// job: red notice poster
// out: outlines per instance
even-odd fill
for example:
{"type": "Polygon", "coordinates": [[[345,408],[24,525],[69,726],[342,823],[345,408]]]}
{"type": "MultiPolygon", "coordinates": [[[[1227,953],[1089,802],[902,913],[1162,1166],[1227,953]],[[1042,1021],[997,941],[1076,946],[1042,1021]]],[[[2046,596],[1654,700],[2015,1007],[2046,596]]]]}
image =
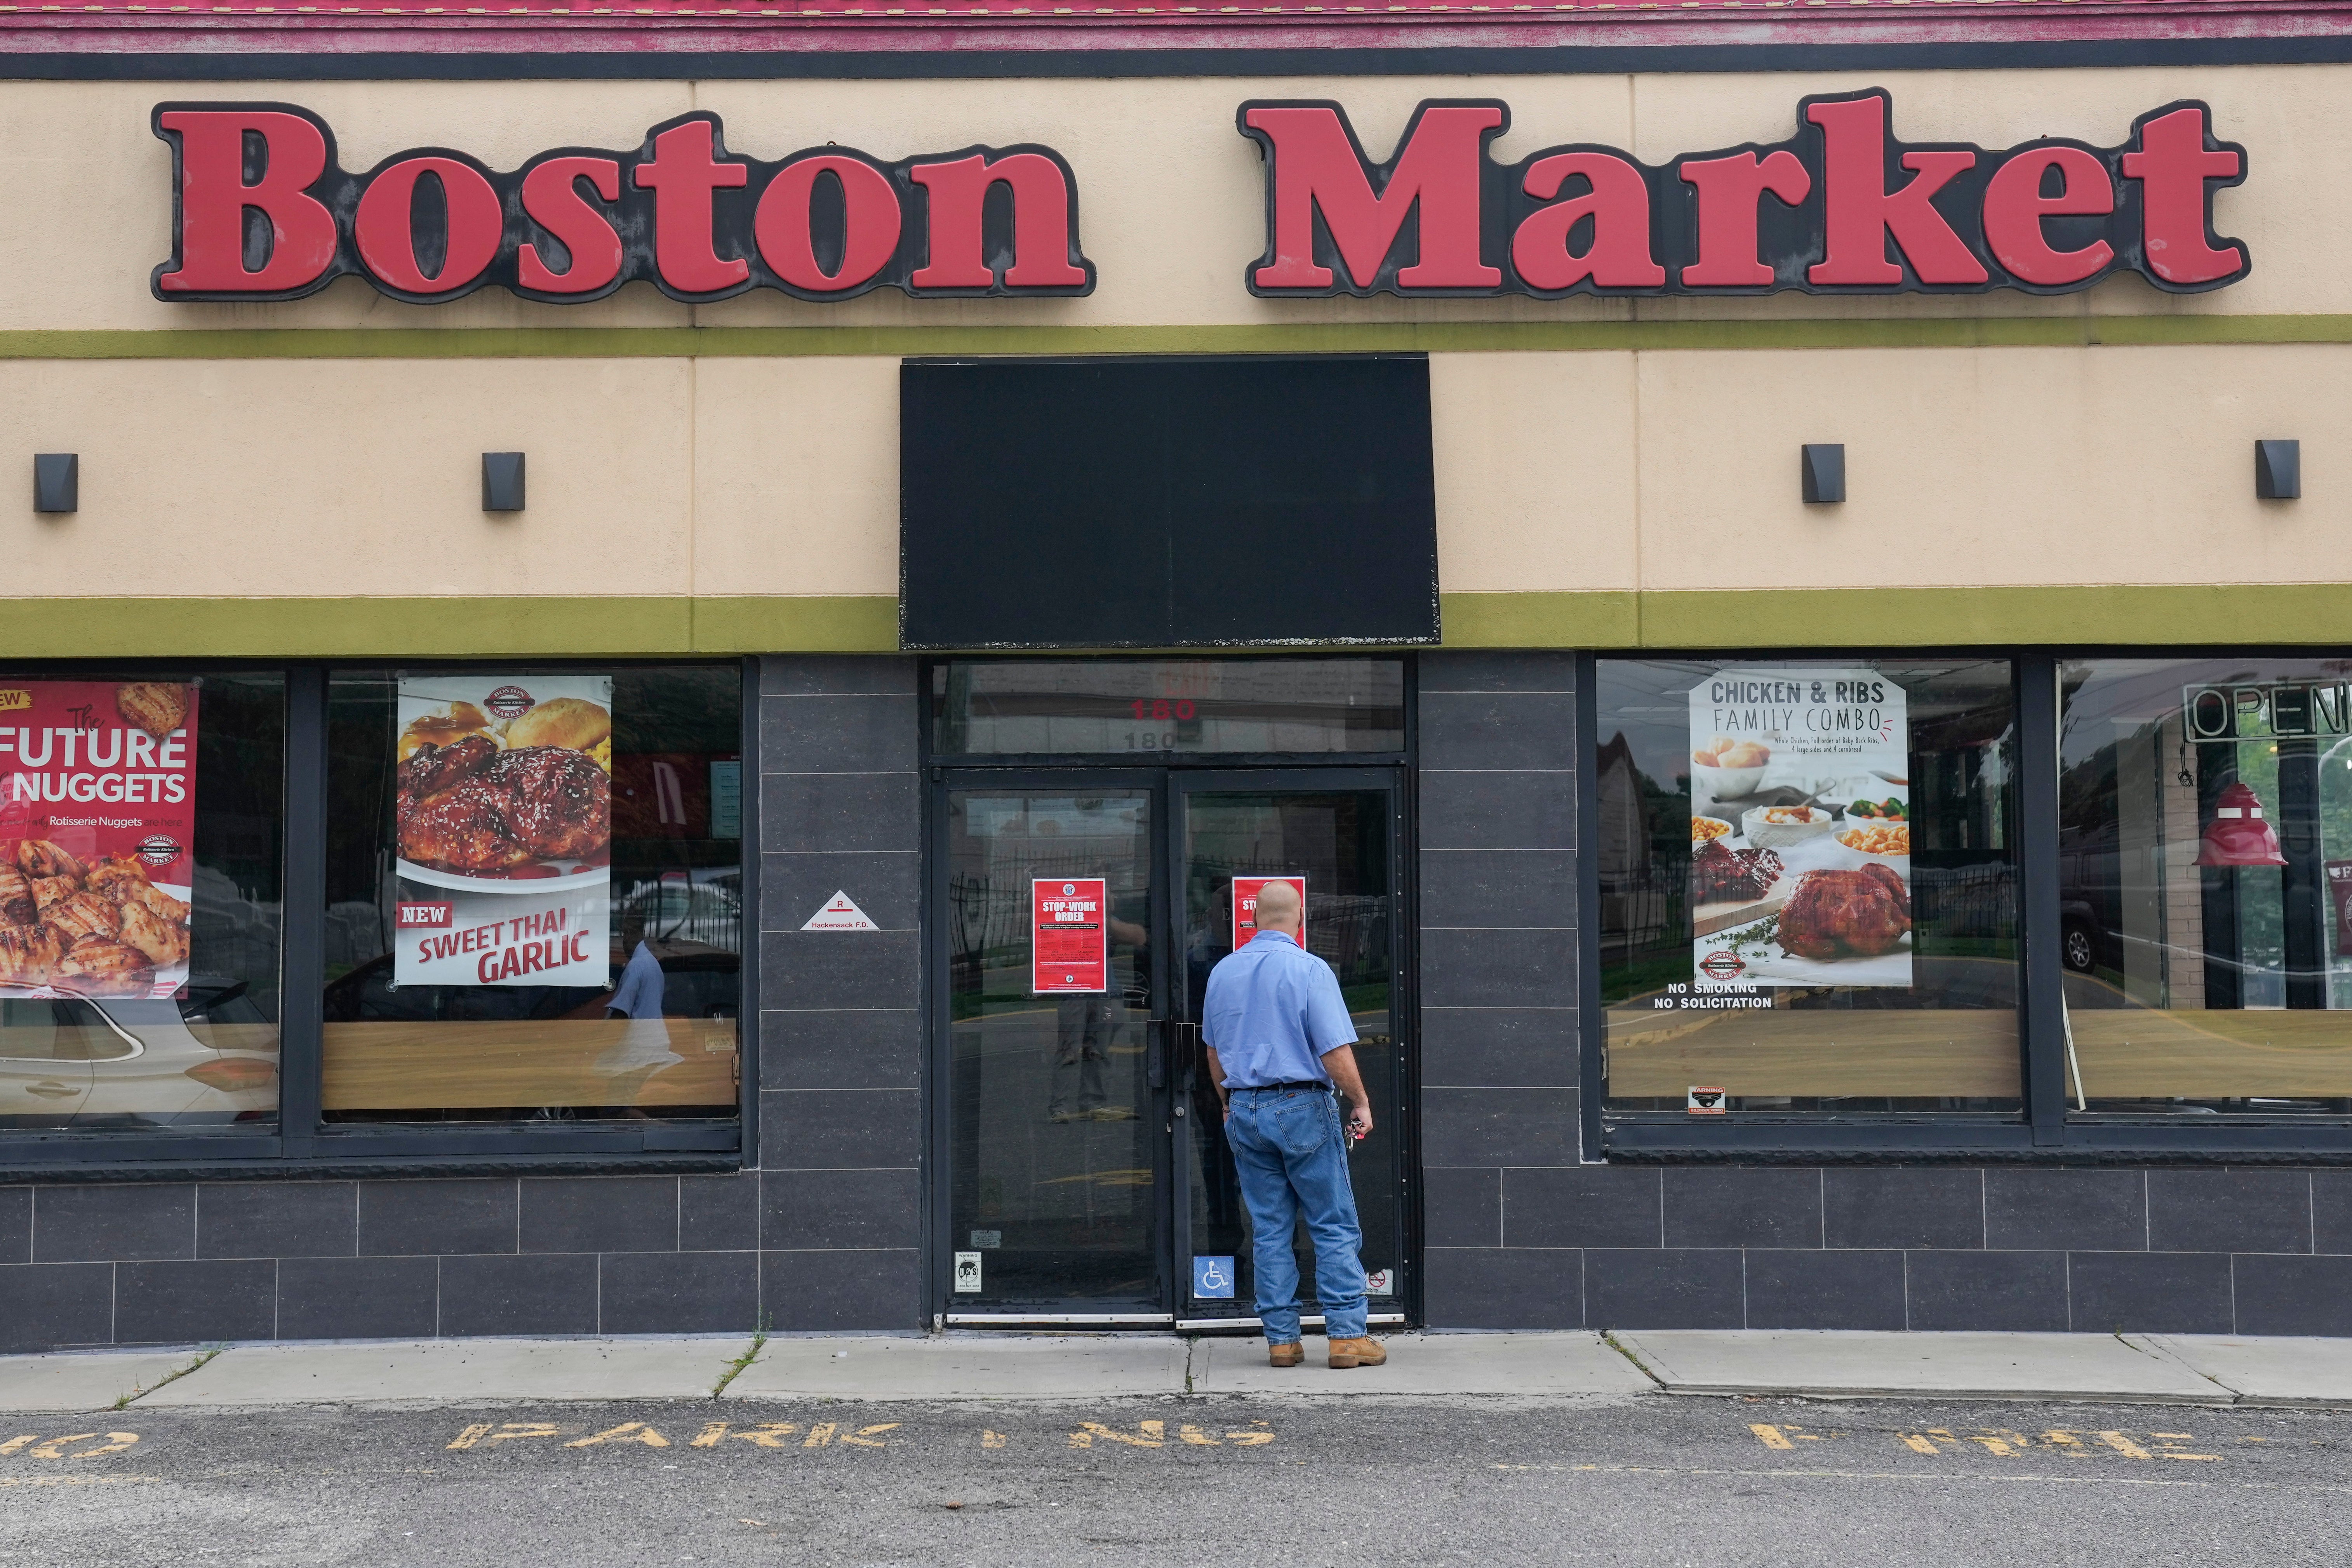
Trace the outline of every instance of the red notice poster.
{"type": "Polygon", "coordinates": [[[1107,880],[1103,879],[1043,879],[1033,880],[1033,994],[1106,993],[1108,986],[1107,880]]]}
{"type": "Polygon", "coordinates": [[[198,691],[194,685],[172,682],[34,681],[0,683],[0,996],[68,994],[137,997],[175,996],[187,981],[190,942],[198,691]]]}
{"type": "Polygon", "coordinates": [[[1294,876],[1235,878],[1232,885],[1232,902],[1233,921],[1232,945],[1236,952],[1257,932],[1255,915],[1256,900],[1260,890],[1270,882],[1287,882],[1297,891],[1301,906],[1300,945],[1304,946],[1305,929],[1304,913],[1307,880],[1303,875],[1294,876]]]}

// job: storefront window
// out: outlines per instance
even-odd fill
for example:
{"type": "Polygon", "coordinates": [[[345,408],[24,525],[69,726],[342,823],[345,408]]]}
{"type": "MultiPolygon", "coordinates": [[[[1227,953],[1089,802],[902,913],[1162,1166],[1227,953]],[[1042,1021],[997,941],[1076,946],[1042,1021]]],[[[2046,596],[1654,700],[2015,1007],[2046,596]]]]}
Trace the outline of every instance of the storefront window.
{"type": "Polygon", "coordinates": [[[1119,659],[940,663],[932,668],[933,750],[940,754],[1252,753],[1391,753],[1405,750],[1403,662],[1391,658],[1119,659]]]}
{"type": "Polygon", "coordinates": [[[279,956],[285,687],[279,673],[178,672],[126,676],[0,675],[0,1130],[274,1131],[279,1092],[279,956]]]}
{"type": "Polygon", "coordinates": [[[742,928],[740,672],[721,668],[589,670],[449,669],[336,673],[329,685],[330,801],[322,1104],[329,1121],[532,1121],[733,1115],[739,1100],[738,1026],[742,928]]]}
{"type": "Polygon", "coordinates": [[[2005,660],[1853,659],[1602,660],[1598,663],[1598,835],[1606,1077],[1612,1111],[1692,1114],[1843,1111],[2017,1111],[2021,1102],[2013,672],[2005,660]]]}
{"type": "Polygon", "coordinates": [[[2352,1023],[2336,1024],[2333,1012],[2352,1006],[2352,659],[2256,658],[2063,661],[2060,880],[2071,1105],[2095,1112],[2352,1114],[2352,1023]]]}

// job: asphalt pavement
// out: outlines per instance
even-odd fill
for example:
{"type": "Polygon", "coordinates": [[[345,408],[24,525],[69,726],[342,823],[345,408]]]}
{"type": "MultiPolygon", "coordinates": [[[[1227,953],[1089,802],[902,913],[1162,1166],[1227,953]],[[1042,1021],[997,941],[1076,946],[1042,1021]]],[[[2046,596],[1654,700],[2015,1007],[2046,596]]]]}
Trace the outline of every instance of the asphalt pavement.
{"type": "Polygon", "coordinates": [[[0,1416],[0,1562],[85,1568],[209,1565],[735,1564],[1459,1563],[1744,1564],[1928,1563],[2341,1564],[2352,1561],[2352,1415],[2321,1411],[2088,1404],[1658,1396],[1362,1398],[1171,1395],[1064,1401],[853,1401],[819,1398],[454,1404],[437,1406],[131,1406],[100,1415],[0,1416]]]}

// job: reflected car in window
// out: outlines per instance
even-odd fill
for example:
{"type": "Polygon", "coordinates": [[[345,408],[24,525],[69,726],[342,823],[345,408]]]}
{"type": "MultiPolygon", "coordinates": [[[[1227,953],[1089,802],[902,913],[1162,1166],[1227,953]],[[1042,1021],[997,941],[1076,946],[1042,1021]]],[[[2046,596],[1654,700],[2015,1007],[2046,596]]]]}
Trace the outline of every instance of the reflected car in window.
{"type": "Polygon", "coordinates": [[[0,1005],[0,1121],[14,1127],[92,1129],[200,1125],[268,1121],[275,1116],[278,1093],[277,1029],[247,996],[246,983],[196,976],[179,1000],[51,998],[11,999],[0,1005]]]}

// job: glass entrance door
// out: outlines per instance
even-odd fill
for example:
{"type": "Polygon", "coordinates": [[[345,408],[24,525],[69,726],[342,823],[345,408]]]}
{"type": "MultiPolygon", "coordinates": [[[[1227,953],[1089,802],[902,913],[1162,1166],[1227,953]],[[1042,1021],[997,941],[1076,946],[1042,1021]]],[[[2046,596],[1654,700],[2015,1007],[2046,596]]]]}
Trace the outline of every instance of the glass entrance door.
{"type": "Polygon", "coordinates": [[[1155,984],[1165,924],[1159,880],[1161,786],[1153,777],[1080,774],[1039,786],[952,788],[944,793],[944,893],[935,922],[944,927],[951,1310],[1156,1315],[1164,1310],[1164,1011],[1155,984]],[[1040,941],[1101,961],[1039,973],[1040,941]]]}
{"type": "MultiPolygon", "coordinates": [[[[1197,1027],[1209,974],[1216,962],[1250,937],[1248,900],[1258,881],[1275,877],[1304,879],[1304,945],[1333,967],[1359,1037],[1355,1056],[1372,1104],[1375,1131],[1349,1154],[1374,1314],[1393,1310],[1400,1300],[1402,1213],[1398,1111],[1402,1068],[1396,1022],[1401,1014],[1397,947],[1400,848],[1392,775],[1352,769],[1342,774],[1180,774],[1174,792],[1184,943],[1184,994],[1176,1039],[1177,1283],[1181,1318],[1255,1317],[1251,1231],[1197,1027]]],[[[1302,1226],[1294,1239],[1305,1300],[1313,1294],[1313,1253],[1302,1226]]]]}
{"type": "Polygon", "coordinates": [[[1199,1045],[1198,1015],[1210,968],[1234,947],[1234,894],[1269,876],[1305,879],[1307,946],[1333,963],[1360,1037],[1357,1058],[1373,1101],[1377,1131],[1350,1155],[1377,1314],[1402,1301],[1402,1192],[1400,914],[1401,820],[1398,775],[1393,769],[1203,771],[1078,769],[948,771],[936,792],[932,930],[944,1145],[942,1293],[950,1320],[1038,1319],[1139,1324],[1253,1314],[1248,1226],[1199,1045]]]}

